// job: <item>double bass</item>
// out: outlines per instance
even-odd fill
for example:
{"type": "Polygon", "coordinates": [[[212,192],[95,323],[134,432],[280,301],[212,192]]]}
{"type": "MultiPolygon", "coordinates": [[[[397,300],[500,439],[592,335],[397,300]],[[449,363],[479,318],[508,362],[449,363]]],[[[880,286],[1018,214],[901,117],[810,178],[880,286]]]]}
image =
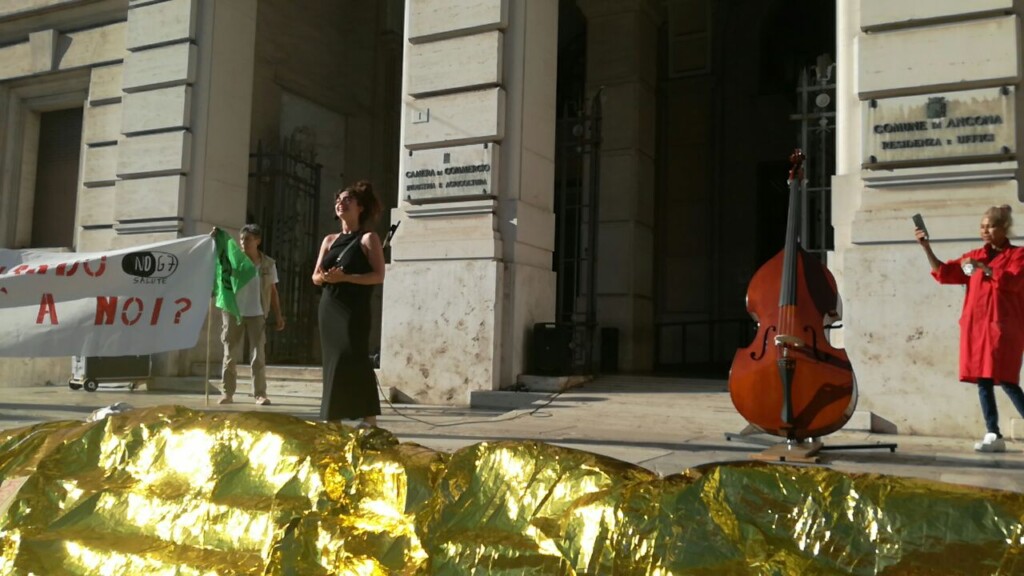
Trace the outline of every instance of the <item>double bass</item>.
{"type": "Polygon", "coordinates": [[[841,429],[852,416],[857,400],[856,380],[846,352],[831,345],[825,332],[837,315],[838,292],[834,277],[819,258],[808,253],[801,247],[799,237],[801,185],[805,155],[797,148],[790,157],[789,200],[785,248],[759,268],[747,287],[747,311],[758,324],[756,335],[750,345],[737,351],[731,367],[728,382],[731,399],[738,412],[753,426],[769,434],[784,437],[791,442],[817,438],[841,429]]]}

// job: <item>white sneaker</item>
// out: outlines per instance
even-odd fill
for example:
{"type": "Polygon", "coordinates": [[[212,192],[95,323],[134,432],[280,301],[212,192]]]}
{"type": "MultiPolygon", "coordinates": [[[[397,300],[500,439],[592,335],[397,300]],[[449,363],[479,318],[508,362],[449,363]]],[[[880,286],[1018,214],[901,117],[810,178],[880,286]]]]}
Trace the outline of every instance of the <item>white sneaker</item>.
{"type": "Polygon", "coordinates": [[[974,447],[975,451],[982,452],[1005,452],[1006,448],[1005,441],[994,433],[986,433],[981,442],[975,443],[974,447]]]}

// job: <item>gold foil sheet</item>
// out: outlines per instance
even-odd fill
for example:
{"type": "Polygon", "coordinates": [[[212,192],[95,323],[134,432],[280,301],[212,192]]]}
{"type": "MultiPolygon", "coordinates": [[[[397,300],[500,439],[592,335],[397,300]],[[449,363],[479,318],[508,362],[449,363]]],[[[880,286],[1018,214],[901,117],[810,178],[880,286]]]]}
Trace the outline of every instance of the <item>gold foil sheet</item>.
{"type": "Polygon", "coordinates": [[[848,475],[826,468],[748,462],[708,465],[663,478],[636,466],[588,453],[534,442],[479,443],[448,455],[397,440],[383,429],[359,430],[274,414],[198,412],[177,406],[127,411],[96,422],[56,422],[0,432],[0,574],[197,574],[381,575],[398,574],[610,574],[615,575],[728,574],[1024,574],[1024,495],[878,475],[848,475]]]}

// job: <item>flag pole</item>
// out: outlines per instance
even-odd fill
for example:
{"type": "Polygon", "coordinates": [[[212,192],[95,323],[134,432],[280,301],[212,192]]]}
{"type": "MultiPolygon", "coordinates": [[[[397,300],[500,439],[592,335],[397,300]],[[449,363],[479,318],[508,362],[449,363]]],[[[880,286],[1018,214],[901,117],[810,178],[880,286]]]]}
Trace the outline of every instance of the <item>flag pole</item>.
{"type": "Polygon", "coordinates": [[[207,326],[206,351],[205,374],[204,384],[205,402],[205,406],[209,407],[210,370],[211,341],[212,321],[214,304],[214,300],[212,297],[208,311],[207,326]]]}

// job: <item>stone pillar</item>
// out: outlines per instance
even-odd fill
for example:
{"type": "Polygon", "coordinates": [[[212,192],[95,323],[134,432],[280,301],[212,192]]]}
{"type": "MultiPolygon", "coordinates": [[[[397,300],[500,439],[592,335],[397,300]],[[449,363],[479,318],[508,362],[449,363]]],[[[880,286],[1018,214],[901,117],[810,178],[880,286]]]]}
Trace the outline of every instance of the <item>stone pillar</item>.
{"type": "Polygon", "coordinates": [[[553,318],[555,278],[551,270],[554,235],[553,197],[557,3],[546,0],[409,0],[407,10],[401,169],[398,204],[391,221],[401,221],[384,287],[381,371],[384,381],[405,396],[421,403],[468,404],[472,390],[494,390],[512,383],[524,371],[526,338],[533,323],[553,318]]]}
{"type": "Polygon", "coordinates": [[[133,2],[129,4],[126,38],[127,53],[122,70],[121,137],[116,148],[116,190],[114,206],[114,246],[131,245],[177,237],[182,228],[183,214],[181,210],[188,177],[192,170],[192,93],[196,78],[196,0],[169,0],[156,3],[133,2]]]}
{"type": "MultiPolygon", "coordinates": [[[[247,202],[249,133],[251,120],[256,6],[250,0],[168,0],[157,2],[131,0],[129,6],[126,37],[127,53],[122,69],[121,134],[116,150],[116,189],[112,247],[135,245],[208,232],[213,225],[235,230],[244,224],[247,202]]],[[[155,375],[188,375],[190,362],[206,360],[205,330],[197,349],[154,356],[155,375]]],[[[95,69],[94,74],[116,75],[114,70],[95,69]]]]}
{"type": "Polygon", "coordinates": [[[623,371],[642,371],[651,369],[654,360],[653,339],[653,289],[656,104],[658,18],[655,5],[651,0],[578,0],[579,5],[587,19],[587,94],[593,96],[600,90],[603,117],[600,164],[597,294],[597,315],[599,326],[619,328],[620,333],[619,365],[623,371]]]}
{"type": "MultiPolygon", "coordinates": [[[[843,339],[859,384],[858,411],[869,412],[873,429],[935,435],[978,437],[985,431],[974,385],[958,383],[958,323],[964,295],[961,287],[939,285],[930,278],[927,260],[913,237],[912,214],[923,214],[937,255],[950,260],[981,244],[976,233],[983,211],[991,205],[1010,204],[1020,214],[1019,161],[1002,150],[1016,151],[1020,144],[1020,6],[1010,0],[990,0],[974,3],[903,3],[880,0],[842,0],[837,3],[838,88],[837,93],[837,170],[832,190],[836,256],[828,262],[836,269],[843,306],[843,339]],[[949,126],[950,120],[995,114],[1005,121],[985,127],[949,126]],[[894,116],[909,124],[919,122],[924,127],[906,134],[889,134],[878,126],[894,116]],[[941,137],[942,147],[885,147],[886,142],[941,137]],[[962,145],[958,136],[991,135],[994,141],[962,145]],[[942,108],[929,110],[928,102],[942,103],[942,108]],[[1016,125],[1001,133],[999,124],[1016,125]]],[[[1022,427],[1022,421],[1007,402],[999,414],[1004,435],[1022,427]]]]}
{"type": "Polygon", "coordinates": [[[251,110],[255,29],[255,3],[244,0],[201,2],[197,0],[132,0],[129,4],[126,38],[127,53],[123,65],[93,69],[93,105],[117,101],[116,95],[107,95],[104,87],[120,80],[120,121],[120,133],[110,159],[116,167],[116,187],[112,247],[162,240],[209,231],[210,224],[236,228],[244,224],[248,179],[248,148],[251,110]]]}
{"type": "Polygon", "coordinates": [[[219,0],[215,3],[202,1],[198,31],[200,42],[198,46],[194,113],[200,120],[193,131],[193,169],[185,210],[188,221],[196,226],[194,233],[206,233],[211,224],[236,228],[244,225],[248,198],[248,177],[254,77],[257,3],[251,0],[219,0]]]}

